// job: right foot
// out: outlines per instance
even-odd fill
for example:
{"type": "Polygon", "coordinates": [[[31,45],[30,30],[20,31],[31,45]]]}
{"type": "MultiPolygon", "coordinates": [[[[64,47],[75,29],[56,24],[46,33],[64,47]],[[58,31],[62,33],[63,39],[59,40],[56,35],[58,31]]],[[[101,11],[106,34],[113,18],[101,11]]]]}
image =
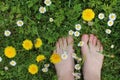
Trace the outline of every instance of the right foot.
{"type": "Polygon", "coordinates": [[[101,70],[104,56],[101,54],[99,53],[103,51],[103,47],[100,42],[97,38],[97,37],[92,34],[89,36],[86,34],[85,33],[82,37],[82,42],[83,40],[84,44],[81,48],[83,58],[85,62],[84,61],[83,70],[84,80],[100,80],[101,74],[101,70]]]}

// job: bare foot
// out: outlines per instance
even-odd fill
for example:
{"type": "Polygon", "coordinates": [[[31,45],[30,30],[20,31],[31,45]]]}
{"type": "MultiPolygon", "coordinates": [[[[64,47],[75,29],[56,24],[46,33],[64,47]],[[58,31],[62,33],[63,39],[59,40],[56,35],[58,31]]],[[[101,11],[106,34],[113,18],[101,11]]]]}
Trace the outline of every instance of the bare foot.
{"type": "Polygon", "coordinates": [[[84,41],[84,44],[81,49],[83,57],[83,58],[85,61],[83,68],[83,70],[84,80],[101,80],[101,70],[104,56],[101,54],[99,53],[103,51],[103,47],[100,42],[97,38],[97,37],[92,34],[91,33],[89,37],[87,34],[84,34],[82,37],[82,41],[84,41]]]}
{"type": "Polygon", "coordinates": [[[74,52],[73,47],[73,38],[69,36],[70,37],[64,38],[60,38],[56,44],[56,49],[57,50],[53,51],[61,55],[65,52],[65,54],[66,52],[68,56],[66,60],[63,60],[59,63],[55,64],[56,72],[57,72],[58,80],[74,80],[74,76],[72,74],[74,71],[74,59],[72,57],[72,53],[74,52]]]}

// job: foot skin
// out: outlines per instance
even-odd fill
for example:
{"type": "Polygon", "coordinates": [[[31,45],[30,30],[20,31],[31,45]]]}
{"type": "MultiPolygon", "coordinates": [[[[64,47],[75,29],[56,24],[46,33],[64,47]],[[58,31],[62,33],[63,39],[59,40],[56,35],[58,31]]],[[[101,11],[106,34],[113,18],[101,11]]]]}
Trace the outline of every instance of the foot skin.
{"type": "Polygon", "coordinates": [[[53,52],[60,54],[61,56],[64,52],[64,50],[67,52],[68,56],[69,57],[65,60],[63,60],[59,63],[55,64],[56,72],[57,72],[58,80],[74,80],[74,76],[72,74],[74,71],[74,59],[72,57],[73,51],[74,53],[73,46],[73,38],[69,36],[70,37],[64,38],[60,38],[56,44],[56,50],[53,52]]]}
{"type": "Polygon", "coordinates": [[[87,34],[84,34],[82,37],[82,41],[84,41],[84,44],[81,48],[83,59],[85,60],[84,64],[83,69],[84,80],[101,80],[101,70],[104,56],[101,54],[99,53],[103,51],[103,47],[99,40],[98,41],[97,37],[92,34],[91,33],[89,37],[87,34]]]}

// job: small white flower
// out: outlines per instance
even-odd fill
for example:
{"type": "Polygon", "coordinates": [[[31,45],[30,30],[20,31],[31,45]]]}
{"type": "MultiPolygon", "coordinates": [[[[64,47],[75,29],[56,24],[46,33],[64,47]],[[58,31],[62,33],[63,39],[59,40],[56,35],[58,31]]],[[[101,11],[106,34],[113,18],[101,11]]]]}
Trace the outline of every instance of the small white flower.
{"type": "Polygon", "coordinates": [[[77,57],[76,59],[78,63],[79,62],[82,61],[82,58],[77,57]]]}
{"type": "Polygon", "coordinates": [[[115,23],[114,22],[113,20],[109,20],[107,24],[109,25],[107,26],[111,26],[115,23]]]}
{"type": "Polygon", "coordinates": [[[4,67],[4,68],[6,72],[9,68],[7,66],[4,67]]]}
{"type": "Polygon", "coordinates": [[[75,27],[76,30],[80,30],[81,29],[81,25],[80,24],[76,24],[75,27]]]}
{"type": "Polygon", "coordinates": [[[46,4],[46,6],[50,6],[52,2],[50,1],[52,0],[44,0],[44,4],[46,4]]]}
{"type": "Polygon", "coordinates": [[[112,43],[111,48],[114,48],[114,45],[112,43]]]}
{"type": "Polygon", "coordinates": [[[105,31],[107,34],[111,34],[111,30],[110,29],[106,29],[105,31]]]}
{"type": "Polygon", "coordinates": [[[74,59],[77,59],[77,57],[76,53],[73,53],[72,56],[74,59]]]}
{"type": "Polygon", "coordinates": [[[0,62],[2,62],[2,57],[0,57],[0,62]]]}
{"type": "Polygon", "coordinates": [[[49,21],[52,22],[55,20],[53,18],[49,18],[49,21]]]}
{"type": "Polygon", "coordinates": [[[18,20],[17,22],[17,26],[21,27],[22,25],[23,27],[23,23],[24,24],[22,20],[18,20]]]}
{"type": "Polygon", "coordinates": [[[81,78],[81,74],[79,73],[72,73],[74,77],[75,75],[75,80],[80,79],[81,78]]]}
{"type": "Polygon", "coordinates": [[[44,64],[44,67],[47,68],[51,65],[49,64],[44,64]]]}
{"type": "Polygon", "coordinates": [[[93,24],[93,22],[89,21],[88,24],[88,26],[92,26],[93,24]]]}
{"type": "Polygon", "coordinates": [[[46,12],[46,8],[41,6],[39,9],[40,14],[41,13],[45,13],[46,12]]]}
{"type": "Polygon", "coordinates": [[[76,64],[75,67],[76,70],[80,70],[81,69],[80,64],[76,64]]]}
{"type": "Polygon", "coordinates": [[[73,35],[74,33],[73,29],[72,31],[71,29],[68,33],[70,34],[68,35],[73,35]]]}
{"type": "Polygon", "coordinates": [[[11,32],[9,30],[5,30],[4,33],[4,34],[6,37],[11,35],[11,32]]]}
{"type": "Polygon", "coordinates": [[[65,60],[68,58],[68,54],[67,53],[63,53],[61,56],[62,59],[65,60]]]}
{"type": "Polygon", "coordinates": [[[74,34],[74,36],[78,37],[80,34],[78,31],[75,31],[74,34]]]}
{"type": "Polygon", "coordinates": [[[78,44],[78,46],[82,47],[84,44],[83,40],[82,42],[81,40],[78,44]]]}
{"type": "Polygon", "coordinates": [[[115,13],[111,13],[110,15],[109,13],[109,19],[114,21],[116,18],[116,14],[115,13]]]}
{"type": "Polygon", "coordinates": [[[98,18],[102,20],[102,19],[106,18],[105,17],[104,13],[99,13],[98,16],[98,18]]]}
{"type": "Polygon", "coordinates": [[[48,72],[48,68],[42,68],[43,73],[44,72],[48,72]]]}
{"type": "Polygon", "coordinates": [[[12,66],[16,66],[16,62],[13,60],[11,61],[10,62],[11,67],[12,66]]]}

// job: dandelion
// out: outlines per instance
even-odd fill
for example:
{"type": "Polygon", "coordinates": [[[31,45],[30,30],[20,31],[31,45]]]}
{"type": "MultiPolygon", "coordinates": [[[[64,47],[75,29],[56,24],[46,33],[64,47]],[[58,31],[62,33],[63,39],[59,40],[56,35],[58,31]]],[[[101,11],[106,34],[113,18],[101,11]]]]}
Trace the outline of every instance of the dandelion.
{"type": "Polygon", "coordinates": [[[78,37],[80,34],[78,31],[75,31],[74,34],[74,36],[78,37]]]}
{"type": "Polygon", "coordinates": [[[111,30],[110,29],[106,29],[105,31],[107,34],[111,34],[111,30]]]}
{"type": "Polygon", "coordinates": [[[47,68],[51,65],[49,64],[44,64],[44,67],[47,68]]]}
{"type": "Polygon", "coordinates": [[[21,27],[22,25],[23,27],[23,23],[24,24],[22,20],[18,20],[17,22],[17,26],[21,27]]]}
{"type": "Polygon", "coordinates": [[[4,33],[4,34],[6,37],[11,35],[11,32],[9,30],[5,30],[4,33]]]}
{"type": "Polygon", "coordinates": [[[104,13],[99,13],[98,18],[101,20],[105,18],[105,17],[104,13]]]}
{"type": "Polygon", "coordinates": [[[110,15],[109,13],[109,19],[114,21],[116,18],[116,14],[115,13],[111,13],[110,15]]]}
{"type": "Polygon", "coordinates": [[[40,62],[46,59],[44,55],[39,55],[36,57],[36,61],[39,62],[40,62]]]}
{"type": "Polygon", "coordinates": [[[31,64],[30,66],[29,64],[28,71],[29,73],[34,74],[38,73],[38,66],[35,64],[31,64]]]}
{"type": "Polygon", "coordinates": [[[59,54],[55,53],[54,52],[50,58],[50,61],[54,64],[59,63],[61,60],[61,58],[59,54]]]}
{"type": "Polygon", "coordinates": [[[42,40],[39,38],[37,38],[35,42],[35,48],[38,48],[42,46],[42,40]]]}
{"type": "Polygon", "coordinates": [[[5,72],[6,71],[9,69],[6,65],[4,68],[5,72]]]}
{"type": "Polygon", "coordinates": [[[84,44],[83,40],[82,42],[81,40],[78,44],[78,46],[82,47],[84,44]]]}
{"type": "Polygon", "coordinates": [[[16,62],[13,60],[11,61],[10,62],[11,67],[12,66],[16,66],[16,62]]]}
{"type": "Polygon", "coordinates": [[[43,73],[44,72],[48,72],[48,68],[44,67],[46,68],[42,68],[43,73]]]}
{"type": "Polygon", "coordinates": [[[107,24],[109,25],[107,26],[111,26],[115,23],[114,22],[113,20],[109,20],[107,24]]]}
{"type": "Polygon", "coordinates": [[[73,29],[72,31],[71,29],[69,32],[69,36],[70,34],[72,36],[74,33],[73,29]]]}
{"type": "Polygon", "coordinates": [[[53,18],[49,18],[49,21],[52,22],[55,20],[53,18]]]}
{"type": "Polygon", "coordinates": [[[80,68],[80,64],[76,64],[75,67],[76,70],[80,70],[81,66],[80,68]]]}
{"type": "Polygon", "coordinates": [[[80,24],[76,24],[75,27],[76,30],[80,30],[81,29],[81,25],[80,24]]]}
{"type": "Polygon", "coordinates": [[[52,2],[50,1],[52,0],[44,0],[44,4],[46,4],[46,6],[50,6],[52,2]]]}
{"type": "Polygon", "coordinates": [[[67,53],[63,53],[61,56],[62,59],[65,60],[68,58],[68,54],[67,53]]]}
{"type": "Polygon", "coordinates": [[[11,58],[15,57],[16,55],[16,49],[13,47],[11,46],[9,46],[5,48],[4,53],[6,57],[11,58]]]}
{"type": "Polygon", "coordinates": [[[112,43],[111,48],[114,48],[114,45],[112,43]]]}
{"type": "Polygon", "coordinates": [[[0,62],[2,62],[2,57],[0,57],[0,62]]]}
{"type": "Polygon", "coordinates": [[[46,12],[46,8],[41,6],[39,9],[40,14],[41,13],[45,13],[46,12]]]}
{"type": "Polygon", "coordinates": [[[32,49],[33,45],[32,41],[27,39],[23,41],[22,45],[24,49],[28,50],[32,49]]]}
{"type": "Polygon", "coordinates": [[[82,16],[83,20],[88,21],[90,21],[94,19],[95,15],[94,11],[91,9],[85,9],[84,11],[83,9],[82,16]]]}

